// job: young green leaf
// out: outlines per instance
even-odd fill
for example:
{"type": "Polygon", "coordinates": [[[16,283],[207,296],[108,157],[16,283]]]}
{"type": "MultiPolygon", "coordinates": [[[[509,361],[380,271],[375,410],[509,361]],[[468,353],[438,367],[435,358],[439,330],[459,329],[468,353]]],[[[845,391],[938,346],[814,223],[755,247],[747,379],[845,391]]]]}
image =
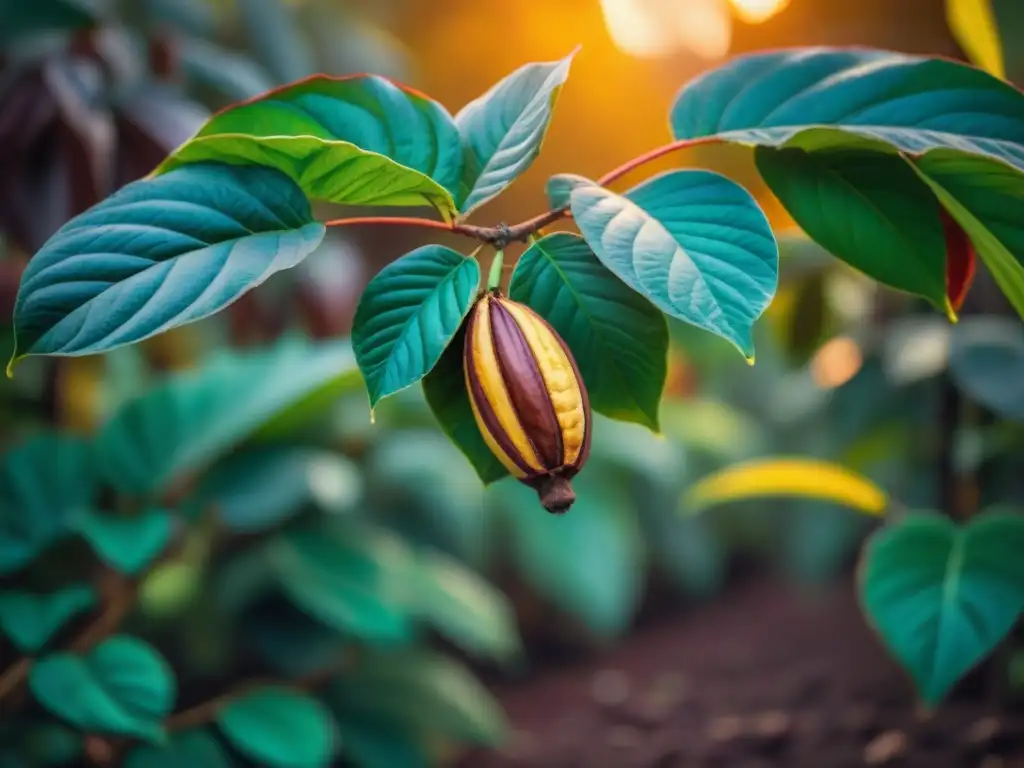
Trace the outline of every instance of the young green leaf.
{"type": "Polygon", "coordinates": [[[179,733],[170,735],[164,744],[156,745],[142,745],[134,748],[125,759],[124,768],[231,768],[232,763],[218,741],[206,731],[199,730],[179,733]]]}
{"type": "Polygon", "coordinates": [[[600,261],[622,280],[665,313],[716,334],[733,343],[752,362],[754,355],[752,326],[771,301],[778,283],[778,248],[767,219],[749,192],[717,173],[702,170],[673,171],[652,178],[621,196],[594,184],[575,186],[569,200],[576,224],[600,261]]]}
{"type": "Polygon", "coordinates": [[[319,244],[325,232],[324,224],[313,221],[308,200],[287,177],[271,169],[202,164],[175,171],[157,179],[134,182],[63,226],[31,260],[23,273],[15,307],[16,351],[7,370],[26,355],[83,355],[126,345],[216,313],[278,271],[295,266],[319,244]]]}
{"type": "Polygon", "coordinates": [[[174,519],[170,513],[161,509],[150,509],[136,515],[119,515],[90,511],[81,515],[75,522],[77,528],[90,545],[97,556],[118,572],[128,575],[138,574],[166,550],[174,531],[174,519]]]}
{"type": "Polygon", "coordinates": [[[535,242],[521,257],[513,273],[509,289],[509,297],[530,306],[548,321],[567,343],[573,353],[588,391],[591,407],[596,411],[613,418],[640,423],[654,430],[659,429],[658,412],[667,374],[668,330],[664,316],[649,302],[625,285],[601,263],[583,239],[571,233],[554,233],[535,242]]]}
{"type": "Polygon", "coordinates": [[[330,765],[338,744],[332,714],[316,699],[308,695],[285,688],[268,686],[255,689],[232,700],[218,712],[216,721],[222,732],[242,754],[269,768],[314,768],[330,765]]]}
{"type": "Polygon", "coordinates": [[[983,659],[1013,627],[1024,608],[1024,516],[1018,514],[986,513],[960,528],[944,516],[916,513],[876,533],[866,547],[860,575],[860,597],[864,610],[889,650],[911,675],[925,704],[936,705],[963,675],[983,659]]]}
{"type": "Polygon", "coordinates": [[[342,78],[315,76],[271,91],[218,113],[189,141],[168,158],[155,172],[160,175],[184,164],[212,161],[243,165],[267,165],[287,174],[311,199],[355,205],[433,206],[447,219],[456,213],[452,193],[457,189],[463,162],[458,131],[446,109],[423,95],[371,74],[342,78]]]}
{"type": "Polygon", "coordinates": [[[1004,418],[1024,423],[1024,388],[1021,384],[1024,379],[1024,329],[1017,320],[994,317],[968,317],[952,329],[949,356],[949,370],[958,386],[974,400],[1004,418]]]}
{"type": "Polygon", "coordinates": [[[380,400],[418,382],[433,368],[456,333],[475,299],[480,281],[480,268],[475,260],[443,246],[430,244],[415,250],[387,266],[369,283],[359,302],[353,323],[352,337],[355,355],[366,382],[372,410],[380,400]]]}
{"type": "Polygon", "coordinates": [[[346,341],[315,343],[287,337],[269,349],[257,352],[222,352],[210,358],[201,368],[169,377],[166,381],[121,407],[101,429],[95,441],[96,460],[104,478],[123,494],[148,494],[164,489],[181,475],[199,467],[288,414],[302,409],[311,398],[319,402],[362,386],[350,345],[346,341]]]}
{"type": "Polygon", "coordinates": [[[465,215],[498,195],[529,167],[538,155],[552,116],[556,99],[568,75],[574,51],[558,62],[528,64],[509,75],[480,97],[466,105],[456,116],[455,121],[466,150],[466,163],[463,169],[459,197],[461,214],[465,215]]]}
{"type": "Polygon", "coordinates": [[[508,471],[489,449],[475,421],[466,386],[464,366],[465,322],[463,323],[435,366],[423,379],[422,386],[426,400],[440,426],[449,438],[468,459],[482,482],[488,485],[509,475],[508,471]]]}
{"type": "Polygon", "coordinates": [[[807,152],[800,149],[756,148],[755,155],[758,170],[770,188],[805,233],[837,257],[887,286],[925,297],[940,311],[947,311],[946,270],[946,247],[940,216],[941,207],[928,187],[899,155],[853,150],[807,152]]]}
{"type": "Polygon", "coordinates": [[[21,569],[48,547],[69,533],[69,522],[89,507],[95,496],[99,484],[89,442],[81,438],[54,433],[42,433],[8,450],[0,463],[0,576],[21,569]]]}
{"type": "Polygon", "coordinates": [[[19,591],[0,592],[0,628],[18,650],[27,654],[35,654],[72,618],[92,608],[96,602],[95,590],[86,585],[75,585],[47,594],[36,594],[19,591]]]}
{"type": "Polygon", "coordinates": [[[52,713],[85,731],[138,737],[153,741],[163,738],[162,720],[172,711],[176,694],[174,673],[167,663],[151,646],[133,637],[117,635],[106,639],[83,657],[66,651],[41,658],[33,667],[29,679],[30,688],[36,699],[52,713]]]}

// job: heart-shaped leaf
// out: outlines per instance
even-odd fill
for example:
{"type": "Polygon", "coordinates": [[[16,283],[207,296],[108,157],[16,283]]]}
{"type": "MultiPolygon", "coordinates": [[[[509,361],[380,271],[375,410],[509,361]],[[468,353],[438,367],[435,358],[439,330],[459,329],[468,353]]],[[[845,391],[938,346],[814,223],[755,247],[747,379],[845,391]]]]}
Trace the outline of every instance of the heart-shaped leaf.
{"type": "Polygon", "coordinates": [[[433,206],[448,219],[456,212],[452,196],[458,185],[463,163],[458,131],[446,109],[423,95],[371,74],[344,78],[316,76],[276,89],[218,113],[187,143],[182,146],[155,171],[159,175],[187,163],[211,161],[245,165],[268,165],[286,174],[312,199],[355,205],[433,206]]]}
{"type": "Polygon", "coordinates": [[[32,259],[23,273],[15,307],[16,350],[9,367],[26,355],[82,355],[119,347],[208,316],[220,310],[276,272],[296,265],[320,243],[326,228],[313,220],[310,207],[301,190],[282,174],[271,169],[204,164],[180,169],[160,178],[132,183],[63,226],[32,259]]]}
{"type": "Polygon", "coordinates": [[[224,750],[215,738],[205,731],[188,731],[170,735],[164,744],[138,746],[129,753],[124,764],[125,768],[213,768],[230,768],[232,764],[224,750]]]}
{"type": "Polygon", "coordinates": [[[600,262],[583,239],[571,233],[554,233],[534,243],[520,258],[513,273],[509,289],[510,298],[530,306],[548,321],[567,343],[573,353],[588,391],[591,408],[609,417],[636,422],[658,431],[658,412],[667,374],[668,331],[664,316],[646,300],[624,284],[600,262]]]}
{"type": "Polygon", "coordinates": [[[767,220],[750,193],[723,176],[704,170],[670,172],[654,177],[621,196],[594,184],[575,186],[570,197],[571,210],[581,233],[604,265],[663,312],[729,340],[751,361],[754,356],[752,327],[774,296],[778,280],[778,247],[767,220]]]}
{"type": "Polygon", "coordinates": [[[100,431],[95,444],[96,460],[105,479],[124,494],[142,494],[159,492],[182,475],[205,464],[243,440],[300,410],[308,417],[318,412],[307,407],[311,401],[324,407],[342,392],[360,387],[360,379],[349,343],[342,341],[315,344],[289,336],[268,350],[252,353],[222,352],[211,357],[201,368],[169,377],[166,381],[120,408],[100,431]]]}
{"type": "Polygon", "coordinates": [[[97,555],[115,570],[128,575],[135,575],[152,563],[167,547],[174,532],[174,519],[170,513],[161,509],[149,509],[137,515],[118,515],[90,511],[80,516],[76,523],[78,529],[97,555]]]}
{"type": "Polygon", "coordinates": [[[331,713],[316,699],[305,694],[284,688],[267,686],[255,689],[234,699],[219,711],[216,721],[222,732],[241,753],[269,768],[313,768],[330,765],[337,746],[335,727],[331,713]]]}
{"type": "Polygon", "coordinates": [[[355,355],[366,382],[372,409],[383,398],[418,382],[433,368],[458,330],[475,299],[480,280],[479,264],[474,260],[443,246],[428,245],[412,251],[386,267],[369,283],[359,302],[353,323],[352,337],[355,355]]]}
{"type": "Polygon", "coordinates": [[[96,597],[94,590],[86,584],[68,587],[48,594],[36,594],[19,591],[0,592],[0,628],[22,653],[35,654],[72,618],[90,609],[95,605],[96,597]]]}
{"type": "Polygon", "coordinates": [[[481,481],[487,485],[509,475],[508,471],[489,449],[477,425],[467,391],[464,367],[465,323],[463,323],[435,366],[422,382],[423,391],[428,404],[441,427],[449,438],[469,460],[481,481]]]}
{"type": "Polygon", "coordinates": [[[162,720],[172,711],[176,694],[175,677],[167,662],[149,645],[133,637],[115,636],[106,639],[85,656],[68,653],[58,653],[42,658],[33,666],[29,680],[30,687],[37,700],[52,713],[85,731],[141,737],[150,740],[159,740],[163,735],[162,720]]]}
{"type": "Polygon", "coordinates": [[[1018,321],[995,317],[971,317],[964,320],[953,328],[950,343],[949,360],[950,372],[957,384],[972,398],[1001,416],[1019,422],[1024,422],[1024,330],[1018,321]]]}
{"type": "Polygon", "coordinates": [[[985,657],[1012,628],[1024,607],[1024,515],[991,513],[978,516],[963,528],[939,515],[913,514],[873,535],[866,548],[861,572],[860,595],[864,610],[892,654],[912,676],[922,699],[929,705],[937,704],[960,678],[985,657]]]}
{"type": "Polygon", "coordinates": [[[463,170],[459,196],[460,210],[464,215],[498,195],[531,165],[539,152],[550,122],[558,94],[568,75],[574,51],[558,62],[527,64],[503,79],[483,95],[466,105],[456,116],[455,121],[466,149],[466,163],[463,170]]]}
{"type": "Polygon", "coordinates": [[[15,571],[32,561],[37,555],[68,533],[71,520],[90,506],[98,489],[98,479],[88,441],[68,435],[42,433],[9,450],[0,463],[0,575],[15,571]]]}

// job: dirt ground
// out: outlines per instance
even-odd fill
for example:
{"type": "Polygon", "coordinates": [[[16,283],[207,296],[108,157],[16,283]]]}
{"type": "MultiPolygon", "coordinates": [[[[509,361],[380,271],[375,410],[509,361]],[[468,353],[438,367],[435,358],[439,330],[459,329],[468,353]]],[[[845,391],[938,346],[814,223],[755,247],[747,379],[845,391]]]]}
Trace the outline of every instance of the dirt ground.
{"type": "Polygon", "coordinates": [[[520,683],[497,685],[496,690],[515,730],[511,742],[502,752],[467,755],[465,768],[531,767],[540,768],[772,768],[852,768],[859,765],[901,768],[1024,768],[1024,713],[1002,714],[980,695],[961,692],[929,718],[917,708],[908,679],[890,661],[859,614],[851,583],[844,583],[811,597],[786,586],[762,581],[734,589],[706,606],[671,618],[649,622],[614,649],[544,671],[520,683]]]}

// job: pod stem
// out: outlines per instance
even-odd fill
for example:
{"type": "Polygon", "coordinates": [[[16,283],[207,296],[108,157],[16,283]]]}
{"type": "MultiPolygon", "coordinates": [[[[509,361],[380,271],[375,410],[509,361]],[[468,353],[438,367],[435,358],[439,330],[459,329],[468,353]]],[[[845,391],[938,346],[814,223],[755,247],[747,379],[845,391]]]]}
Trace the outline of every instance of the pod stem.
{"type": "Polygon", "coordinates": [[[488,277],[487,290],[492,291],[498,289],[500,286],[503,266],[504,256],[503,250],[498,249],[492,261],[488,277]]]}
{"type": "Polygon", "coordinates": [[[541,503],[546,510],[553,514],[565,514],[576,500],[576,496],[569,480],[560,475],[550,475],[542,481],[537,488],[541,503]]]}

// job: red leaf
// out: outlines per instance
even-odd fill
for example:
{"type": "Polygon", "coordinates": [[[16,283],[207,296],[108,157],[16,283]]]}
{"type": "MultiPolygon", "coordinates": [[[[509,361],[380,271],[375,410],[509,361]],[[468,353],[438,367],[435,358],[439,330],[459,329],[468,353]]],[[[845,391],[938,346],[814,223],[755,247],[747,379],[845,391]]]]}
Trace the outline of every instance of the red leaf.
{"type": "Polygon", "coordinates": [[[975,277],[977,262],[975,250],[966,232],[946,211],[942,209],[941,216],[947,247],[946,282],[947,301],[953,315],[960,310],[975,277]]]}

